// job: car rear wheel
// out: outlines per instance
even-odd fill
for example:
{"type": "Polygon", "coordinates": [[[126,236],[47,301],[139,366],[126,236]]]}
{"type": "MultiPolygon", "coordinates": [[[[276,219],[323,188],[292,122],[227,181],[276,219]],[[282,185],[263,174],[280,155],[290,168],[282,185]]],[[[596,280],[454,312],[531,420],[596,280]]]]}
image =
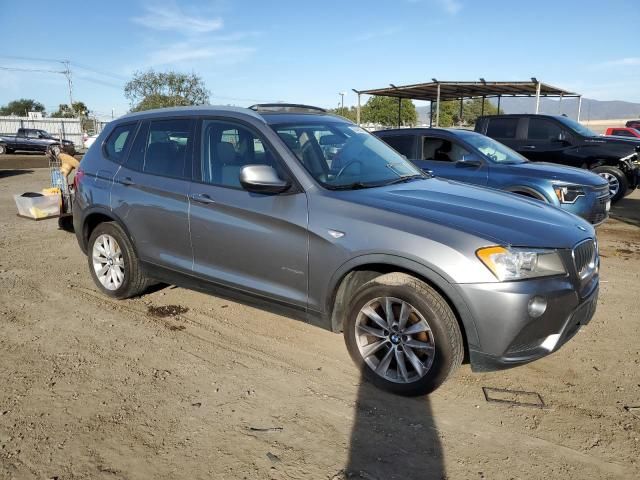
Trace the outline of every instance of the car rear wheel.
{"type": "Polygon", "coordinates": [[[95,284],[103,293],[114,298],[123,299],[139,295],[151,284],[142,271],[139,261],[131,243],[123,229],[117,223],[107,222],[99,225],[91,233],[88,245],[88,262],[90,271],[95,284]]]}
{"type": "Polygon", "coordinates": [[[446,301],[431,287],[415,277],[402,273],[390,273],[373,279],[361,287],[355,296],[344,325],[344,336],[349,353],[365,378],[381,388],[398,394],[411,396],[428,394],[440,386],[460,365],[464,355],[462,335],[455,316],[446,301]]]}
{"type": "Polygon", "coordinates": [[[607,166],[602,166],[594,169],[593,171],[605,179],[609,184],[609,191],[612,203],[614,203],[621,199],[626,195],[628,188],[628,182],[624,172],[615,167],[607,166]]]}

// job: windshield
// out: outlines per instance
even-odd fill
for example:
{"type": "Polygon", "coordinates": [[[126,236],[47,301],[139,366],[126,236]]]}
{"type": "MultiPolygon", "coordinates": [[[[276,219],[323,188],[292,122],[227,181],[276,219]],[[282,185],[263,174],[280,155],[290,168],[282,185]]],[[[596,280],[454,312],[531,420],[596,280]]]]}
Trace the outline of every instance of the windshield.
{"type": "Polygon", "coordinates": [[[503,144],[496,141],[491,138],[473,132],[459,131],[460,136],[469,144],[474,147],[491,160],[492,162],[502,164],[520,164],[528,161],[526,158],[503,144]]]}
{"type": "Polygon", "coordinates": [[[317,181],[328,189],[350,189],[380,186],[416,178],[427,178],[419,169],[383,142],[356,125],[329,121],[325,123],[305,123],[272,125],[272,127],[302,164],[317,181]]]}
{"type": "Polygon", "coordinates": [[[578,122],[567,117],[562,116],[558,116],[557,119],[566,126],[577,133],[583,136],[587,136],[589,137],[593,136],[597,136],[597,134],[588,128],[584,126],[578,122]]]}

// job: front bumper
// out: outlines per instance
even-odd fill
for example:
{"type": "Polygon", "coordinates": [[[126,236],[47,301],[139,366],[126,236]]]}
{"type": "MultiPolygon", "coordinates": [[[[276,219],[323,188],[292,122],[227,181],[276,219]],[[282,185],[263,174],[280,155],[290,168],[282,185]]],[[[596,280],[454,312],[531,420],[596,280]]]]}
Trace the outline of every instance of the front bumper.
{"type": "Polygon", "coordinates": [[[598,295],[598,275],[596,274],[578,292],[569,276],[514,282],[508,282],[485,284],[459,284],[458,289],[471,311],[478,335],[479,346],[470,346],[470,363],[473,371],[493,371],[512,367],[530,362],[556,351],[576,334],[579,328],[589,322],[595,313],[598,295]],[[546,298],[548,307],[540,317],[532,318],[528,312],[529,301],[536,296],[546,298]]]}

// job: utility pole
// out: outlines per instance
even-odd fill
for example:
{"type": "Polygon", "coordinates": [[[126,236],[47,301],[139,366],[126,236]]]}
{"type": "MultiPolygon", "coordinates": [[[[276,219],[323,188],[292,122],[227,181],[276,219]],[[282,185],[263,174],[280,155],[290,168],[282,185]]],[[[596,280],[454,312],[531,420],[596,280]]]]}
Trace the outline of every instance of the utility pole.
{"type": "Polygon", "coordinates": [[[64,74],[67,79],[68,83],[69,97],[70,105],[70,110],[73,114],[74,113],[73,106],[72,83],[72,79],[70,67],[70,61],[68,60],[63,60],[60,62],[64,65],[65,69],[62,73],[64,74]]]}
{"type": "Polygon", "coordinates": [[[344,116],[344,94],[345,96],[346,92],[340,92],[339,94],[341,98],[341,115],[344,116]]]}

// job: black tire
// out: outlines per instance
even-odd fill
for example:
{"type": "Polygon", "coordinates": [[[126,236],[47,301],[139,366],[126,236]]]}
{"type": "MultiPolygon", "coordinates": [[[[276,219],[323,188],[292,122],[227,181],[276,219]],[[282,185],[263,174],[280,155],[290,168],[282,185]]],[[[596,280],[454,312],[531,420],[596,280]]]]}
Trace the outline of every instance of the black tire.
{"type": "Polygon", "coordinates": [[[629,190],[628,181],[624,172],[617,167],[607,166],[599,166],[591,170],[609,181],[613,175],[618,183],[617,191],[612,195],[611,200],[612,204],[617,202],[625,196],[629,190]]]}
{"type": "Polygon", "coordinates": [[[73,221],[73,217],[70,215],[63,215],[58,218],[58,225],[59,229],[67,232],[74,233],[73,221]]]}
{"type": "Polygon", "coordinates": [[[152,283],[143,273],[139,260],[127,235],[124,231],[118,224],[111,222],[106,222],[100,224],[94,229],[89,238],[87,256],[89,269],[94,282],[101,292],[111,297],[119,299],[124,299],[140,295],[152,283]],[[117,289],[109,289],[104,286],[98,278],[93,262],[93,253],[94,245],[99,237],[105,234],[111,236],[117,243],[122,253],[124,276],[122,283],[117,289]]]}
{"type": "Polygon", "coordinates": [[[0,144],[0,155],[8,153],[8,149],[7,149],[6,145],[2,144],[0,144]]]}
{"type": "MultiPolygon", "coordinates": [[[[411,396],[425,395],[432,392],[445,382],[462,363],[464,355],[464,345],[462,335],[456,317],[448,304],[437,291],[419,279],[404,273],[391,273],[377,277],[363,285],[354,296],[344,322],[344,337],[347,348],[353,360],[360,369],[364,377],[380,388],[400,395],[411,396]],[[356,337],[357,320],[361,314],[361,309],[370,302],[382,297],[393,297],[409,304],[422,315],[430,327],[435,347],[431,366],[422,377],[410,382],[406,381],[399,382],[384,378],[375,372],[364,359],[360,351],[356,337]]],[[[400,372],[398,361],[392,360],[396,365],[396,371],[400,372]]]]}

